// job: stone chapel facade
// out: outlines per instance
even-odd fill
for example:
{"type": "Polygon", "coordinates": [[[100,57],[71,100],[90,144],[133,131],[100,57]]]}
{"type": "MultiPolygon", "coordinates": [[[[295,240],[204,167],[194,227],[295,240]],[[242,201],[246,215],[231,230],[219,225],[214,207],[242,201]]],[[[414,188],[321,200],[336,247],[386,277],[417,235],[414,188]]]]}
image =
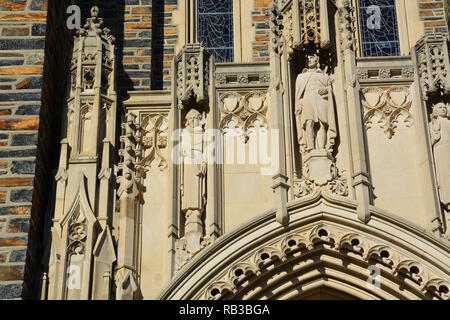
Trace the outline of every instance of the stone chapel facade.
{"type": "Polygon", "coordinates": [[[449,1],[445,0],[85,0],[0,0],[0,299],[85,300],[186,299],[450,299],[450,110],[449,1]],[[72,4],[81,8],[81,26],[76,31],[68,28],[72,4]]]}

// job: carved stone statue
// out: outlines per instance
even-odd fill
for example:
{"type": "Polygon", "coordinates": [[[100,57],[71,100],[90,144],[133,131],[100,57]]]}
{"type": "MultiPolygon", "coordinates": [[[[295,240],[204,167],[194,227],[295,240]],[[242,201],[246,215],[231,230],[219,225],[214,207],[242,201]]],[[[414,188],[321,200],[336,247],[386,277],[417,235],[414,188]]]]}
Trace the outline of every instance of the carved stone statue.
{"type": "Polygon", "coordinates": [[[186,249],[191,253],[197,253],[201,248],[201,242],[203,234],[203,221],[202,216],[204,211],[206,199],[206,159],[204,135],[204,131],[202,122],[203,117],[196,109],[192,109],[186,114],[185,127],[182,131],[180,153],[181,151],[181,210],[185,217],[185,229],[186,249]]]}
{"type": "Polygon", "coordinates": [[[308,68],[304,69],[302,73],[298,75],[296,82],[295,111],[298,137],[301,151],[303,153],[308,153],[313,150],[325,150],[331,153],[335,144],[336,132],[336,126],[333,99],[333,94],[330,77],[325,72],[320,69],[319,58],[317,55],[308,56],[308,68]]]}
{"type": "Polygon", "coordinates": [[[448,212],[450,212],[450,118],[450,112],[449,107],[444,103],[436,103],[433,107],[432,119],[430,125],[431,140],[433,148],[437,178],[439,189],[440,200],[448,212]]]}

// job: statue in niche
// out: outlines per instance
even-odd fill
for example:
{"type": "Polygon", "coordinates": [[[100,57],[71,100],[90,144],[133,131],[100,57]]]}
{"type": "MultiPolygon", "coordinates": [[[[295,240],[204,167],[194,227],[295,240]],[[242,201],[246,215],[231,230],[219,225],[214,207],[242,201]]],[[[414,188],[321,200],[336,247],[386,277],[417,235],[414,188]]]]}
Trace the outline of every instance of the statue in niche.
{"type": "Polygon", "coordinates": [[[450,136],[450,108],[443,102],[435,104],[433,107],[432,118],[430,125],[431,141],[433,148],[437,178],[440,199],[447,212],[450,212],[450,136]]]}
{"type": "Polygon", "coordinates": [[[185,120],[185,127],[182,131],[180,153],[181,151],[181,210],[185,217],[185,233],[184,237],[186,242],[185,248],[188,252],[193,253],[200,251],[204,228],[202,215],[203,216],[206,200],[206,159],[203,117],[196,109],[191,109],[187,114],[185,120]]]}
{"type": "Polygon", "coordinates": [[[297,76],[296,83],[295,112],[298,138],[301,152],[306,154],[313,150],[325,150],[330,153],[332,153],[337,134],[331,80],[329,76],[324,71],[320,69],[319,57],[316,55],[307,56],[308,64],[308,68],[305,68],[302,73],[297,76]]]}

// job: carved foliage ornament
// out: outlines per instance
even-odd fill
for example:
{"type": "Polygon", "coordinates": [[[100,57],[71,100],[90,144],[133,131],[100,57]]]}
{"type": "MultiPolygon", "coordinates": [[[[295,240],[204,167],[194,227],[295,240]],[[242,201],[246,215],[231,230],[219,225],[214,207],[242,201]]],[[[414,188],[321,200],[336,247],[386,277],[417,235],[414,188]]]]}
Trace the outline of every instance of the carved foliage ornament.
{"type": "MultiPolygon", "coordinates": [[[[282,54],[283,50],[283,41],[284,43],[283,34],[283,29],[286,28],[292,30],[292,19],[288,21],[284,19],[282,14],[278,8],[275,1],[272,1],[270,5],[270,37],[271,41],[272,49],[276,54],[282,54]]],[[[293,40],[287,42],[289,43],[293,43],[293,40]]]]}
{"type": "Polygon", "coordinates": [[[341,49],[343,51],[349,50],[353,51],[355,48],[355,35],[356,29],[355,25],[356,21],[355,14],[355,9],[352,5],[350,0],[342,0],[342,6],[338,8],[339,16],[339,30],[341,49]]]}
{"type": "Polygon", "coordinates": [[[363,97],[364,119],[367,129],[372,128],[372,121],[374,117],[378,117],[378,123],[390,140],[392,138],[399,123],[401,121],[408,127],[410,127],[413,121],[410,111],[412,104],[412,99],[409,87],[395,87],[387,88],[373,87],[363,88],[362,91],[363,97]]]}
{"type": "Polygon", "coordinates": [[[263,73],[231,73],[223,74],[223,73],[215,75],[215,80],[216,86],[235,86],[258,85],[258,86],[270,83],[270,73],[265,72],[263,73]]]}
{"type": "Polygon", "coordinates": [[[150,169],[154,161],[156,164],[160,170],[166,169],[168,165],[165,158],[164,149],[166,149],[168,145],[168,122],[167,115],[156,114],[144,115],[142,122],[143,136],[142,143],[143,141],[144,152],[142,164],[146,171],[150,169]]]}
{"type": "Polygon", "coordinates": [[[86,22],[84,26],[84,27],[77,31],[77,34],[82,36],[86,36],[91,32],[95,32],[97,35],[102,36],[110,43],[113,44],[115,41],[115,37],[111,35],[111,31],[107,28],[102,28],[103,22],[103,18],[99,18],[99,9],[96,5],[91,8],[91,18],[87,18],[86,22]]]}
{"type": "Polygon", "coordinates": [[[140,183],[141,172],[142,146],[141,148],[142,140],[142,129],[136,120],[136,116],[130,113],[125,116],[125,120],[122,124],[122,134],[120,138],[121,148],[119,151],[120,162],[118,166],[122,176],[118,179],[120,186],[118,192],[118,196],[121,197],[124,193],[131,197],[136,197],[138,194],[138,187],[140,183]]]}
{"type": "Polygon", "coordinates": [[[321,223],[305,231],[298,231],[290,233],[263,247],[258,248],[250,255],[243,258],[235,264],[216,281],[210,284],[203,292],[201,298],[212,300],[221,300],[228,294],[232,295],[243,289],[253,281],[247,281],[252,277],[258,277],[274,269],[270,266],[288,263],[307,253],[312,252],[320,248],[337,252],[342,255],[343,259],[347,257],[359,260],[369,265],[376,265],[386,273],[403,281],[406,277],[424,294],[431,294],[434,298],[446,300],[450,299],[450,283],[436,275],[420,263],[388,245],[370,238],[363,234],[335,226],[321,223]]]}
{"type": "Polygon", "coordinates": [[[325,181],[313,181],[309,178],[310,174],[309,173],[310,169],[308,164],[305,164],[302,171],[304,176],[303,178],[294,182],[294,196],[298,199],[317,194],[318,196],[321,192],[325,192],[329,194],[343,197],[347,197],[349,194],[349,189],[345,171],[341,172],[339,170],[333,161],[329,167],[330,173],[329,175],[330,179],[325,181]]]}
{"type": "Polygon", "coordinates": [[[246,133],[253,128],[257,129],[262,127],[267,128],[267,121],[266,117],[268,108],[268,102],[267,93],[263,91],[256,91],[248,93],[229,92],[221,94],[219,98],[220,100],[221,122],[220,126],[225,130],[232,130],[237,128],[244,131],[246,133]]]}

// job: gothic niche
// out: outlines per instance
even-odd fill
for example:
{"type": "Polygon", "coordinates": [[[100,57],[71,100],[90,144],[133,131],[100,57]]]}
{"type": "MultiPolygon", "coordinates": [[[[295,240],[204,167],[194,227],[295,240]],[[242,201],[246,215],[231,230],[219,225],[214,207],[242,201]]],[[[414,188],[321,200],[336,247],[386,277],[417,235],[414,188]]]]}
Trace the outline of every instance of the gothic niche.
{"type": "Polygon", "coordinates": [[[92,121],[92,110],[93,106],[90,102],[86,102],[86,104],[82,107],[81,111],[80,136],[80,147],[79,151],[80,155],[84,155],[88,156],[91,155],[92,150],[90,148],[92,141],[91,131],[92,121]]]}
{"type": "Polygon", "coordinates": [[[206,196],[207,162],[205,140],[205,116],[195,109],[191,109],[185,116],[184,128],[181,134],[180,148],[181,206],[181,238],[176,241],[176,253],[175,258],[177,271],[197,253],[211,243],[205,236],[205,218],[206,196]]]}
{"type": "Polygon", "coordinates": [[[295,86],[295,92],[294,111],[299,153],[302,165],[301,179],[295,183],[294,188],[296,197],[302,197],[310,194],[319,189],[325,188],[330,192],[342,196],[348,196],[348,188],[346,182],[339,173],[334,156],[337,134],[336,118],[332,79],[321,67],[318,54],[309,54],[307,58],[307,67],[296,77],[295,86]]]}
{"type": "Polygon", "coordinates": [[[446,104],[442,102],[439,102],[433,105],[432,110],[431,121],[429,125],[434,157],[435,167],[438,185],[439,198],[443,207],[447,215],[447,219],[449,219],[450,209],[450,172],[449,168],[450,148],[450,104],[446,104]]]}

